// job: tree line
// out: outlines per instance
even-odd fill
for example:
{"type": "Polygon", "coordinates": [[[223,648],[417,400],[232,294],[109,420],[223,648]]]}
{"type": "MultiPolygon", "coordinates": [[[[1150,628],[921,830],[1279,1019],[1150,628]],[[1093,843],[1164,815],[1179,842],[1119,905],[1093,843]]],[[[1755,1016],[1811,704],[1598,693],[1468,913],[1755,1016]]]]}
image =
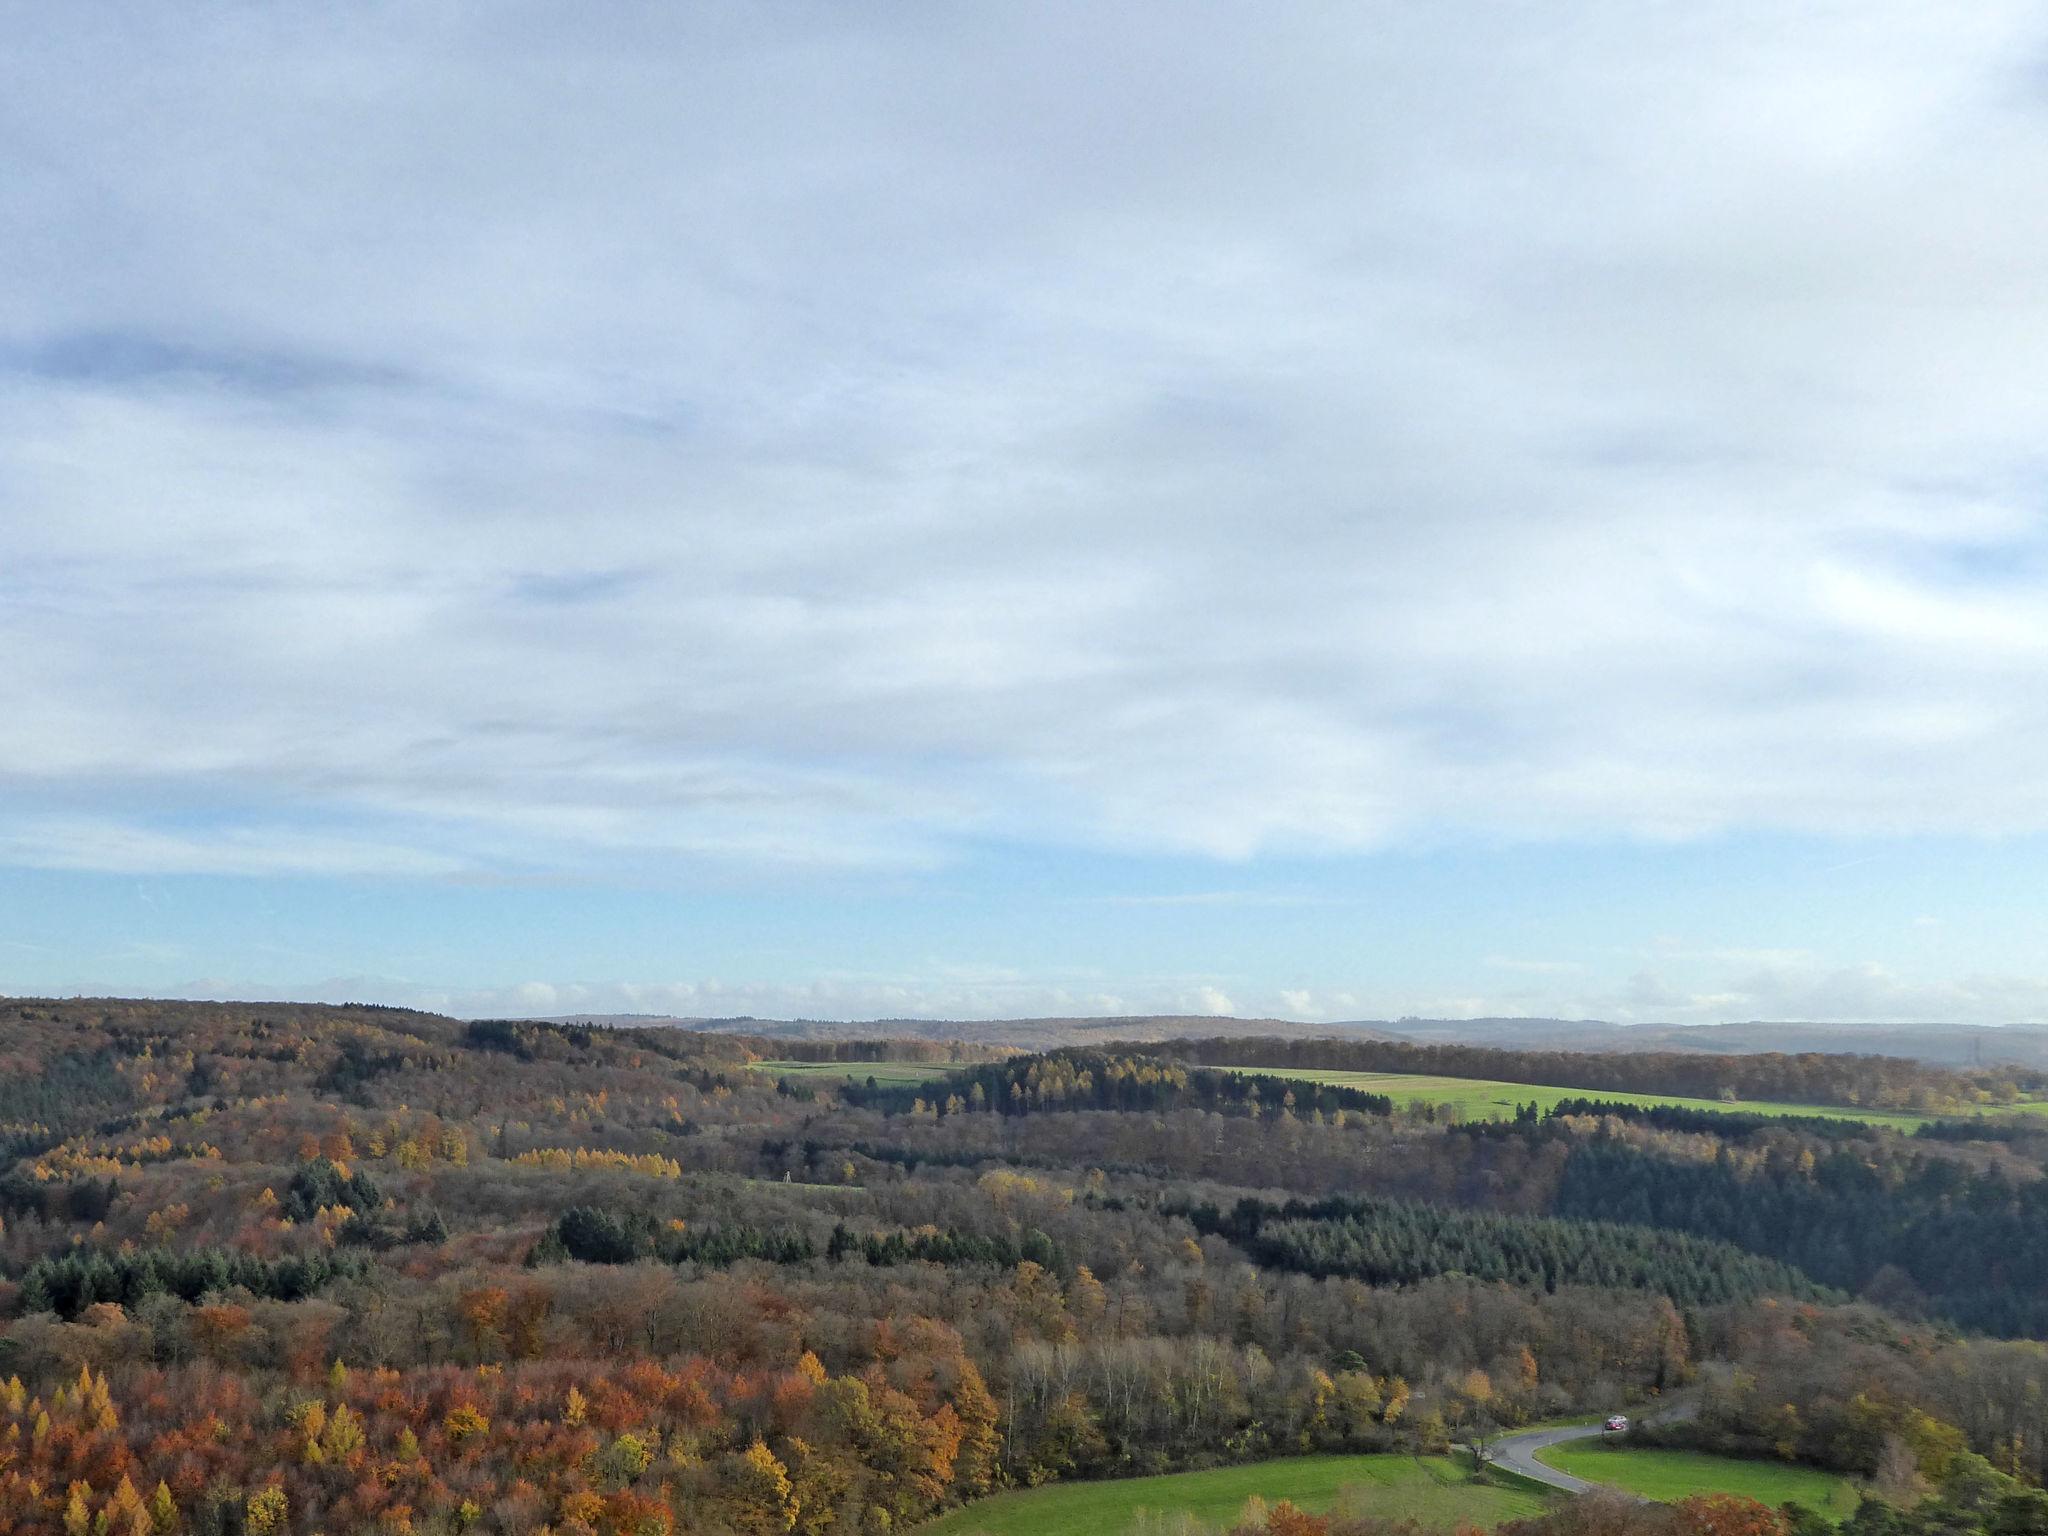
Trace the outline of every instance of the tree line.
{"type": "Polygon", "coordinates": [[[840,1091],[845,1103],[890,1114],[928,1112],[933,1114],[982,1113],[1009,1115],[1087,1110],[1136,1112],[1188,1108],[1249,1115],[1392,1114],[1393,1102],[1387,1095],[1252,1072],[1223,1071],[1133,1055],[1074,1048],[966,1068],[924,1084],[849,1083],[840,1091]]]}
{"type": "Polygon", "coordinates": [[[1891,1271],[1893,1302],[1932,1311],[1965,1327],[2005,1336],[2048,1335],[2048,1182],[2036,1177],[2016,1182],[1998,1166],[1978,1171],[1948,1158],[1861,1148],[1782,1156],[1744,1167],[1724,1151],[1705,1162],[1667,1157],[1615,1141],[1599,1138],[1574,1147],[1563,1169],[1553,1208],[1558,1215],[1603,1218],[1687,1232],[1778,1258],[1830,1286],[1862,1291],[1891,1271]]]}
{"type": "Polygon", "coordinates": [[[1185,1217],[1201,1232],[1224,1236],[1264,1267],[1324,1276],[1346,1275],[1374,1284],[1409,1284],[1433,1276],[1458,1275],[1551,1291],[1570,1286],[1640,1289],[1667,1296],[1682,1306],[1712,1305],[1773,1294],[1797,1298],[1824,1298],[1828,1293],[1790,1266],[1744,1251],[1732,1244],[1602,1220],[1577,1220],[1452,1210],[1409,1202],[1338,1197],[1271,1204],[1247,1196],[1226,1211],[1211,1204],[1170,1204],[1166,1213],[1185,1217]]]}
{"type": "Polygon", "coordinates": [[[210,1295],[238,1290],[259,1298],[290,1301],[312,1296],[339,1280],[360,1279],[368,1269],[360,1256],[311,1254],[268,1260],[241,1253],[212,1248],[179,1252],[156,1250],[110,1253],[87,1249],[39,1258],[25,1270],[18,1281],[17,1306],[25,1313],[48,1311],[68,1320],[101,1303],[133,1308],[155,1296],[171,1296],[193,1304],[210,1295]]]}
{"type": "Polygon", "coordinates": [[[1599,1093],[1626,1092],[1708,1099],[1739,1099],[1901,1110],[1930,1110],[1984,1102],[2008,1102],[2048,1086],[2048,1074],[2025,1068],[2003,1067],[1963,1072],[1900,1057],[1819,1052],[1719,1055],[1685,1052],[1582,1052],[1346,1038],[1291,1039],[1216,1037],[1172,1042],[1115,1044],[1110,1049],[1136,1055],[1170,1055],[1210,1065],[1437,1075],[1587,1089],[1599,1093]]]}

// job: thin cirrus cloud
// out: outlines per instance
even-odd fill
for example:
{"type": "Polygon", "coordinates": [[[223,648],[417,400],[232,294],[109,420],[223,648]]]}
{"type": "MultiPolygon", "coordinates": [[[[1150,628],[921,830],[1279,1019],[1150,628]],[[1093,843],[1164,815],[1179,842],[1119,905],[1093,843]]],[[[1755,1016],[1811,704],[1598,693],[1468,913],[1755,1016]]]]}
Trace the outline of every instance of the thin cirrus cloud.
{"type": "Polygon", "coordinates": [[[1757,3],[1706,13],[1268,9],[1187,19],[1164,8],[510,7],[221,10],[14,7],[1,68],[0,443],[1,859],[34,867],[443,878],[672,877],[707,866],[917,872],[957,863],[984,842],[1240,861],[1451,840],[1681,839],[1764,830],[1843,837],[2048,831],[2042,429],[2048,425],[2046,28],[2032,5],[1793,12],[1757,3]]]}

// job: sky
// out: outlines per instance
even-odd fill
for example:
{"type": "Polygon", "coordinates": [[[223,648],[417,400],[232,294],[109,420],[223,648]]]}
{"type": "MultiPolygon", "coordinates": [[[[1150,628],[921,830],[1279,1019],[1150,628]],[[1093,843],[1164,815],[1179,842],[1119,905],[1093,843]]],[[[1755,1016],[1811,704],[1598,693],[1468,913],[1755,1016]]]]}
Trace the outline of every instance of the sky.
{"type": "Polygon", "coordinates": [[[0,955],[0,991],[385,1000],[458,1011],[978,1017],[1171,1011],[1328,1019],[1522,1014],[1620,1019],[2048,1020],[2048,8],[2035,4],[1037,4],[0,4],[0,955]]]}

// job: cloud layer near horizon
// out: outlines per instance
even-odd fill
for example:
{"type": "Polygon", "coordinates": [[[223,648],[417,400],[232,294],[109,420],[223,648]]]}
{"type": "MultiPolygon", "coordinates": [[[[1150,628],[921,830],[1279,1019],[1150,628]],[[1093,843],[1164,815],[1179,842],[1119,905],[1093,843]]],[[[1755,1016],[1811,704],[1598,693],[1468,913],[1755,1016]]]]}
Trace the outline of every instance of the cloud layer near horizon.
{"type": "Polygon", "coordinates": [[[283,988],[211,978],[160,990],[174,996],[213,999],[393,1003],[466,1017],[558,1017],[584,1014],[787,1020],[995,1019],[1180,1015],[1218,1018],[1274,1018],[1328,1025],[1410,1018],[1568,1018],[1628,1024],[1707,1024],[1760,1019],[1892,1023],[2010,1024],[2048,1021],[2048,980],[2009,975],[1973,975],[1942,981],[1913,980],[1874,964],[1831,966],[1797,952],[1764,956],[1651,955],[1619,981],[1580,973],[1551,984],[1517,987],[1483,975],[1467,992],[1428,992],[1383,985],[1355,990],[1231,986],[1177,976],[1056,976],[938,966],[901,974],[824,974],[798,984],[711,978],[693,981],[595,983],[532,981],[489,987],[449,988],[389,977],[338,977],[283,988]]]}

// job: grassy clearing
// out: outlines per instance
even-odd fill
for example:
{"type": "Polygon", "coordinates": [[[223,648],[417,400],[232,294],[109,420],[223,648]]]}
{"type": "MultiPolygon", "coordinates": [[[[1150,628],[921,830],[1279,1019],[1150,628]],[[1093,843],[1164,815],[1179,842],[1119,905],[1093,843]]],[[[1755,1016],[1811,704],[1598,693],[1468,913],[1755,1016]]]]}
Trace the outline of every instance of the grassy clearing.
{"type": "MultiPolygon", "coordinates": [[[[1388,1095],[1401,1105],[1414,1101],[1456,1105],[1467,1119],[1509,1119],[1518,1106],[1532,1102],[1545,1110],[1568,1098],[1596,1098],[1645,1106],[1674,1105],[1703,1110],[1860,1121],[1909,1132],[1930,1119],[2023,1113],[2048,1116],[2048,1100],[1949,1111],[1938,1117],[1904,1112],[1768,1101],[1719,1101],[1664,1095],[1616,1092],[1445,1076],[1256,1066],[1222,1069],[1345,1086],[1388,1095]]],[[[872,1077],[879,1083],[924,1083],[942,1076],[954,1069],[945,1063],[760,1061],[750,1064],[754,1071],[826,1084],[872,1077]]]]}
{"type": "MultiPolygon", "coordinates": [[[[1543,1111],[1566,1099],[1595,1098],[1646,1106],[1674,1105],[1703,1110],[1850,1120],[1910,1131],[1932,1119],[2022,1113],[2048,1116],[2048,1100],[1949,1111],[1938,1117],[1904,1112],[1768,1101],[1718,1101],[1667,1095],[1613,1092],[1445,1076],[1257,1066],[1222,1069],[1345,1086],[1388,1095],[1401,1105],[1414,1101],[1456,1105],[1467,1119],[1509,1119],[1520,1105],[1535,1102],[1543,1111]]],[[[750,1064],[753,1070],[794,1079],[828,1083],[873,1078],[879,1083],[923,1083],[941,1077],[954,1068],[942,1063],[761,1061],[750,1064]]]]}
{"type": "Polygon", "coordinates": [[[1955,1118],[1973,1114],[2048,1113],[2048,1102],[2032,1101],[2018,1105],[1957,1111],[1941,1117],[1900,1112],[1765,1101],[1717,1101],[1662,1095],[1615,1092],[1430,1075],[1264,1067],[1247,1067],[1234,1070],[1356,1088],[1390,1096],[1400,1105],[1412,1100],[1456,1104],[1468,1119],[1509,1119],[1517,1106],[1533,1102],[1545,1110],[1566,1099],[1594,1098],[1646,1106],[1675,1105],[1711,1111],[1785,1115],[1860,1121],[1909,1131],[1934,1118],[1955,1118]]]}
{"type": "Polygon", "coordinates": [[[1580,1440],[1538,1451],[1539,1460],[1569,1474],[1625,1489],[1651,1499],[1670,1501],[1698,1493],[1722,1492],[1743,1495],[1773,1506],[1795,1500],[1838,1521],[1853,1512],[1860,1498],[1854,1484],[1844,1476],[1811,1467],[1771,1461],[1739,1459],[1686,1451],[1630,1448],[1624,1444],[1580,1440]]]}
{"type": "Polygon", "coordinates": [[[942,1076],[952,1068],[941,1063],[897,1062],[828,1062],[760,1061],[749,1064],[751,1069],[780,1077],[829,1083],[851,1080],[862,1082],[872,1076],[879,1084],[920,1083],[942,1076]]]}
{"type": "Polygon", "coordinates": [[[1213,1528],[1225,1528],[1254,1494],[1272,1504],[1283,1498],[1311,1511],[1329,1508],[1343,1496],[1363,1512],[1445,1528],[1468,1523],[1487,1527],[1540,1512],[1546,1502],[1539,1494],[1477,1480],[1467,1467],[1451,1458],[1364,1455],[1297,1457],[1195,1472],[1101,1482],[1058,1484],[1000,1494],[953,1513],[921,1529],[922,1536],[1117,1536],[1132,1530],[1142,1511],[1166,1516],[1185,1513],[1213,1528]]]}

